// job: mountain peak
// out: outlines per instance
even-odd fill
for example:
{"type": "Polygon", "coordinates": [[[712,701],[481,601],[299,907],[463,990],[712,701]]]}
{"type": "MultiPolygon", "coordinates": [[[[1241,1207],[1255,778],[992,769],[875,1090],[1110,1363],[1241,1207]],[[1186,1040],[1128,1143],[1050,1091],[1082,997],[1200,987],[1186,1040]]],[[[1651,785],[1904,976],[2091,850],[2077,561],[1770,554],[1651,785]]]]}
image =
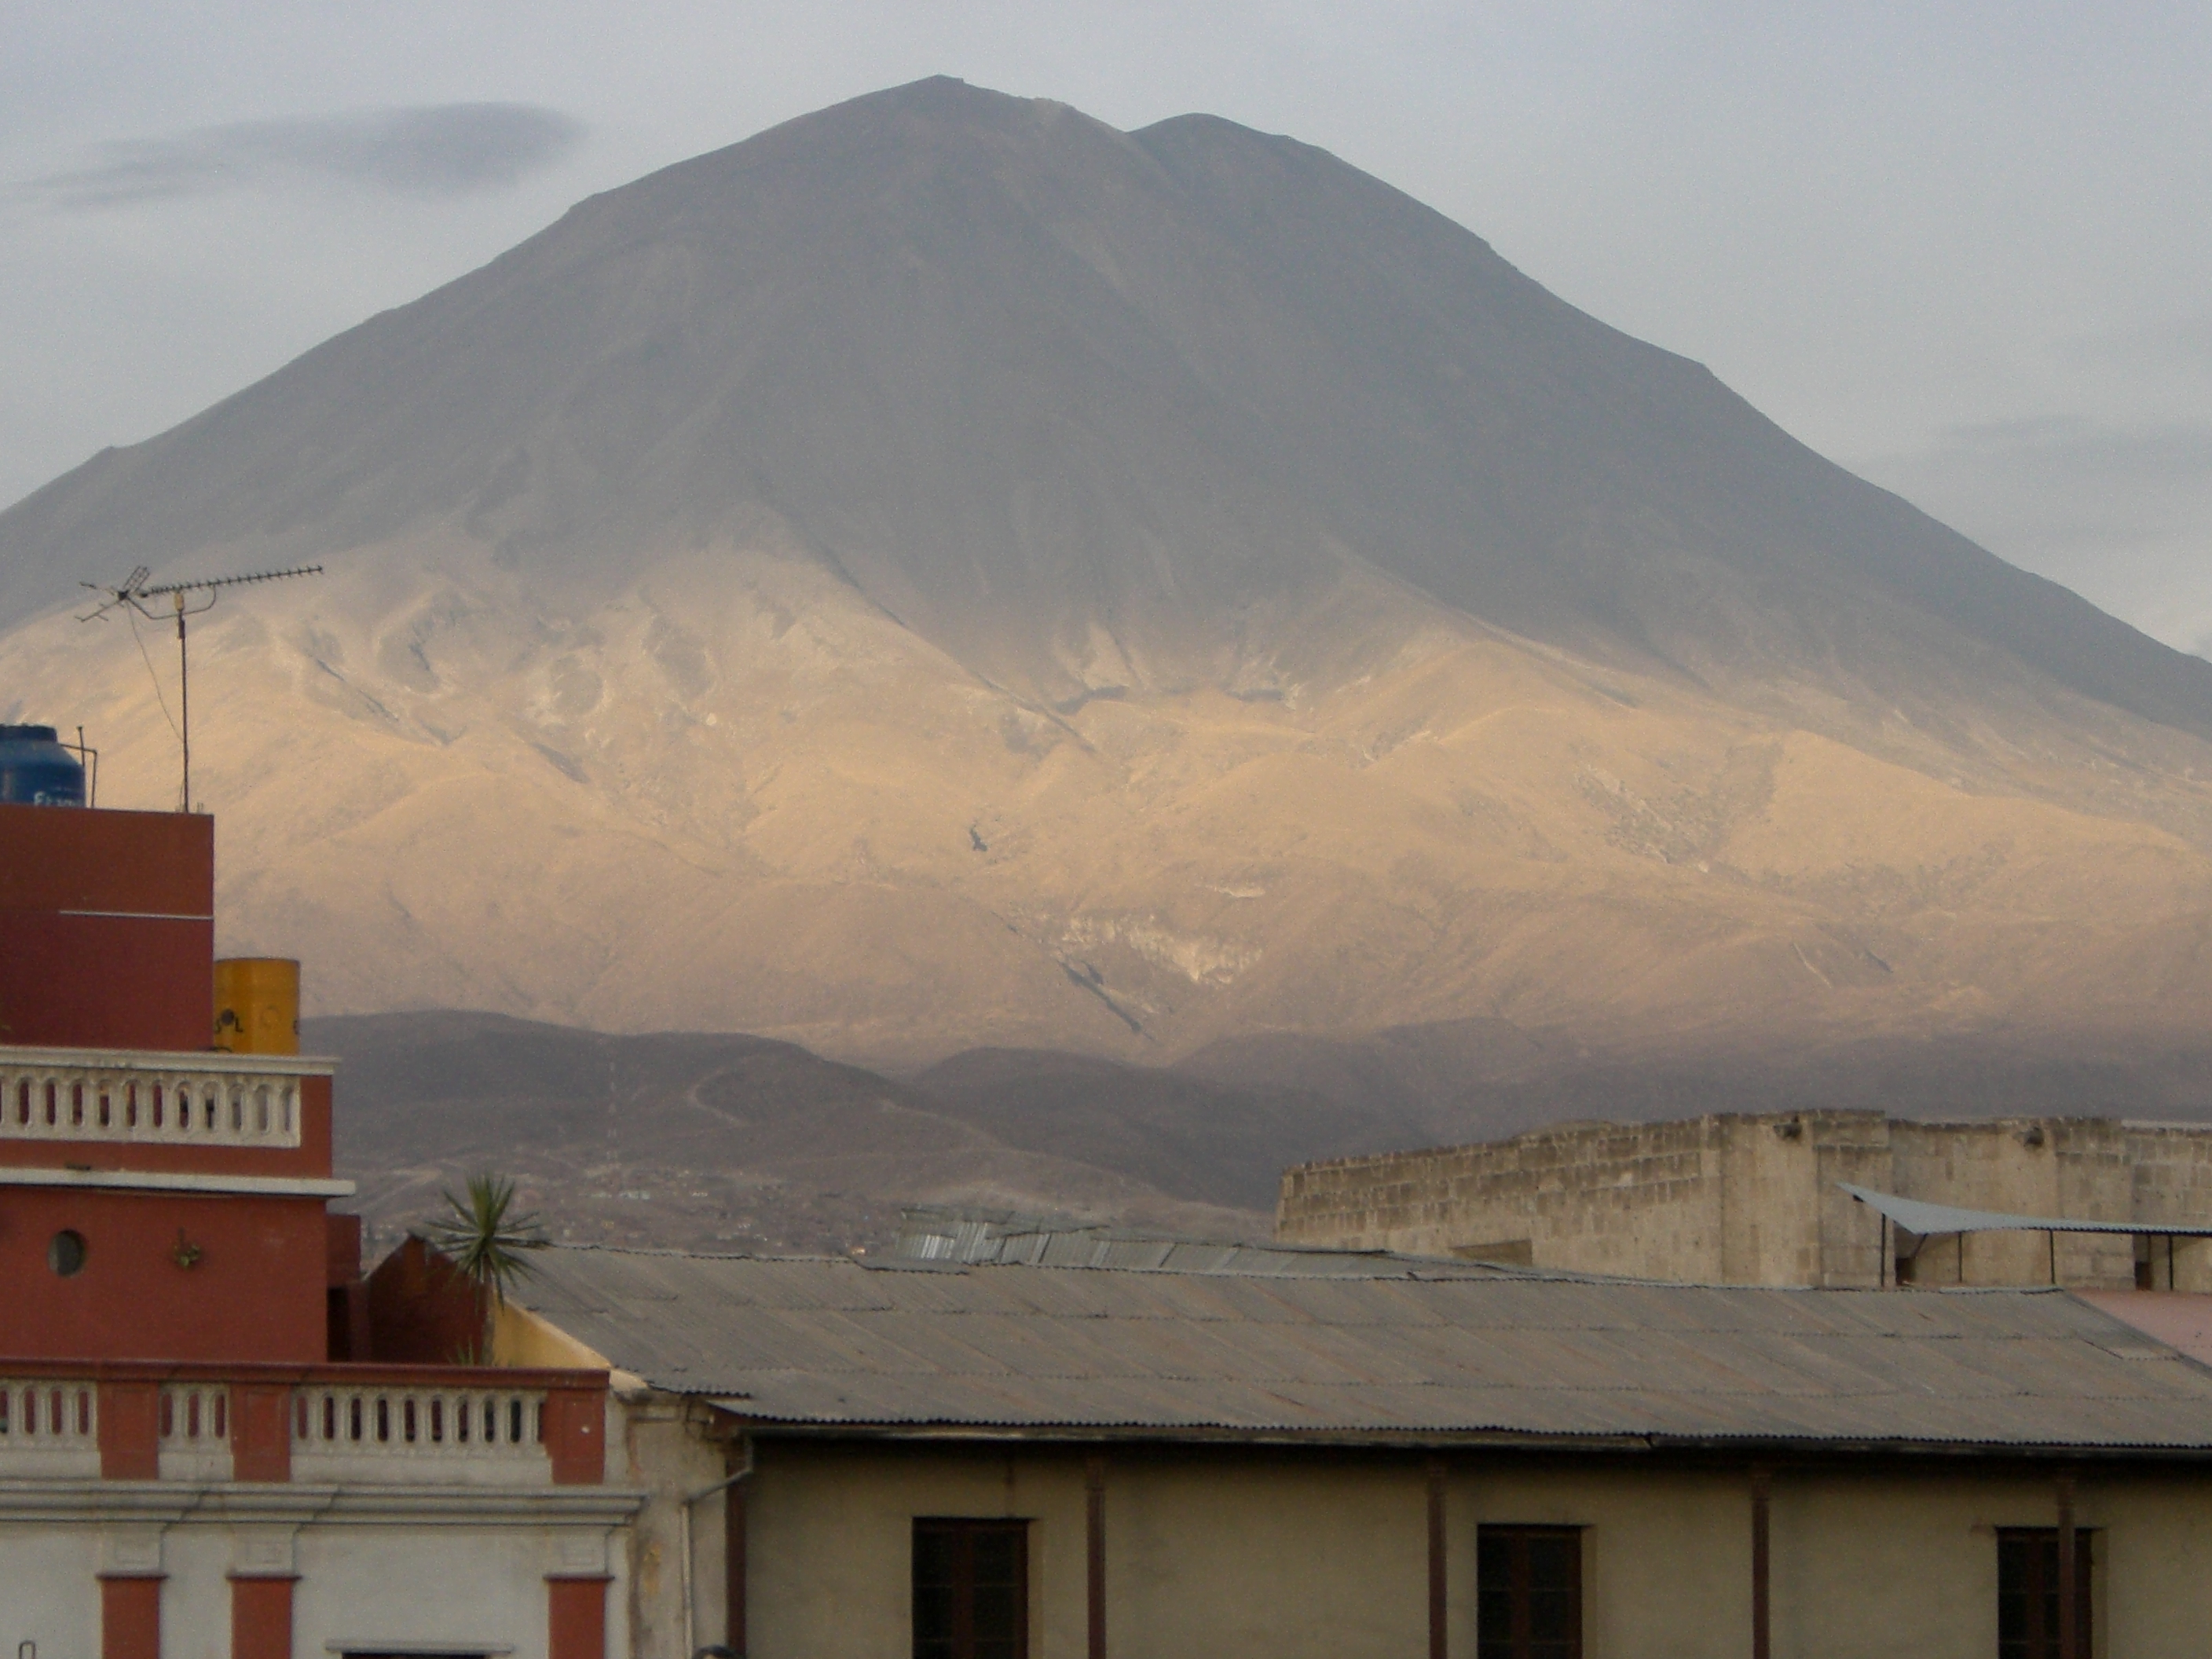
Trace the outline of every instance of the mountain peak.
{"type": "MultiPolygon", "coordinates": [[[[1696,365],[1577,312],[1436,211],[1316,149],[1196,115],[1124,134],[1066,107],[931,79],[823,110],[596,198],[482,269],[356,327],[155,440],[103,455],[0,516],[0,623],[136,562],[175,571],[321,562],[329,577],[223,608],[194,665],[195,764],[227,815],[241,939],[335,963],[331,1005],[361,1010],[431,1000],[599,1024],[750,1027],[852,1054],[907,1054],[973,1042],[1073,1045],[1147,1056],[1258,1028],[1344,1031],[1425,1021],[1747,1023],[2083,1017],[2077,965],[2097,961],[2116,1007],[2200,1024],[2212,994],[2195,952],[2212,837],[2212,666],[2161,647],[1809,453],[1696,365]]],[[[170,771],[169,735],[129,634],[37,623],[1,638],[0,684],[38,687],[105,737],[103,792],[170,771]]]]}
{"type": "Polygon", "coordinates": [[[1114,684],[1232,683],[1346,580],[1392,582],[1520,632],[1662,663],[1697,677],[1769,672],[1768,634],[1817,622],[1855,679],[1881,681],[1894,651],[1860,652],[1836,605],[1871,607],[1899,626],[1964,634],[2081,693],[2197,732],[2212,732],[2212,666],[2186,661],[2014,570],[1790,442],[1693,365],[1615,333],[1546,295],[1471,234],[1323,152],[1208,116],[1182,116],[1125,136],[1071,109],[936,76],[849,100],[606,193],[489,266],[340,337],[169,434],[98,460],[0,519],[8,609],[61,597],[92,559],[161,562],[238,544],[319,556],[438,527],[550,582],[620,583],[665,550],[771,520],[877,604],[988,678],[1053,699],[1092,693],[1096,663],[1114,684]],[[1732,621],[1750,577],[1774,598],[1772,627],[1732,621]],[[1282,625],[1230,641],[1262,612],[1282,625]]]}

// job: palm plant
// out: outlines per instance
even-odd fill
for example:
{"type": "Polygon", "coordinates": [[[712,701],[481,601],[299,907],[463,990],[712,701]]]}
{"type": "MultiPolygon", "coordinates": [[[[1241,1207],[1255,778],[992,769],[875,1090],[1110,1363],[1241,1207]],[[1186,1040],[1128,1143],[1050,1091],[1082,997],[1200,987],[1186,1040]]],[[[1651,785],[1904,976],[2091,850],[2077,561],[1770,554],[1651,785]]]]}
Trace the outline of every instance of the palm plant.
{"type": "Polygon", "coordinates": [[[515,1185],[512,1179],[481,1171],[467,1177],[463,1195],[447,1190],[442,1194],[450,1212],[429,1222],[425,1230],[432,1243],[453,1263],[454,1269],[497,1305],[504,1305],[510,1290],[535,1270],[526,1253],[549,1247],[538,1213],[514,1211],[515,1185]]]}

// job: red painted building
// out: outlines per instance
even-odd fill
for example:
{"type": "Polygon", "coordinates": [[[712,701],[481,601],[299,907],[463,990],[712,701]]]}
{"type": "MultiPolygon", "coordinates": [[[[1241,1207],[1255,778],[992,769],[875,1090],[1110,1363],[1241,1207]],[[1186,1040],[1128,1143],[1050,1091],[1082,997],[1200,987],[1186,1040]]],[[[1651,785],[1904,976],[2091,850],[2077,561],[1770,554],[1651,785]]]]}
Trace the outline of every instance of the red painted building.
{"type": "Polygon", "coordinates": [[[626,1558],[612,1543],[639,1501],[605,1485],[605,1373],[476,1367],[410,1352],[405,1364],[377,1364],[356,1218],[328,1209],[353,1189],[332,1173],[332,1062],[298,1055],[295,1019],[253,1010],[219,1022],[213,943],[214,824],[207,817],[0,804],[0,1644],[46,1655],[133,1659],[227,1651],[235,1659],[288,1659],[292,1653],[547,1654],[553,1659],[605,1659],[611,1650],[605,1602],[626,1558]]]}

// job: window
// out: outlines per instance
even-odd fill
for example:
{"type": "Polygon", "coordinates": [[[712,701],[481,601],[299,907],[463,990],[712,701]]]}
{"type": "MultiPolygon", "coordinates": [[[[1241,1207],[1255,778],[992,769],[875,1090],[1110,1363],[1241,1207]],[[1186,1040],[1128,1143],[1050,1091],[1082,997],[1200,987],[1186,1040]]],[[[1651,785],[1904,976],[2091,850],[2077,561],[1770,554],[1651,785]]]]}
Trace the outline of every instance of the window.
{"type": "Polygon", "coordinates": [[[1449,1246],[1449,1255],[1460,1259],[1522,1266],[1533,1266],[1533,1241],[1528,1238],[1516,1238],[1449,1246]]]}
{"type": "Polygon", "coordinates": [[[47,1256],[50,1267],[54,1273],[62,1277],[75,1276],[84,1266],[88,1254],[86,1241],[81,1234],[72,1230],[64,1230],[55,1235],[50,1243],[47,1256]]]}
{"type": "Polygon", "coordinates": [[[1021,1521],[924,1518],[914,1521],[912,1583],[914,1659],[1026,1659],[1028,1597],[1027,1522],[1021,1521]]]}
{"type": "Polygon", "coordinates": [[[1581,1534],[1578,1528],[1555,1527],[1481,1526],[1478,1532],[1477,1635],[1479,1659],[1581,1659],[1581,1534]]]}
{"type": "Polygon", "coordinates": [[[2169,1291],[2176,1289],[2176,1242],[2173,1235],[2137,1235],[2134,1238],[2134,1284],[2138,1290],[2154,1290],[2161,1286],[2169,1291]]]}
{"type": "MultiPolygon", "coordinates": [[[[2056,1528],[2006,1528],[1998,1532],[1999,1575],[1999,1659],[2058,1659],[2060,1631],[2058,1534],[2056,1528]]],[[[2086,1528],[2076,1531],[2075,1602],[2076,1659],[2092,1659],[2091,1535],[2086,1528]]]]}

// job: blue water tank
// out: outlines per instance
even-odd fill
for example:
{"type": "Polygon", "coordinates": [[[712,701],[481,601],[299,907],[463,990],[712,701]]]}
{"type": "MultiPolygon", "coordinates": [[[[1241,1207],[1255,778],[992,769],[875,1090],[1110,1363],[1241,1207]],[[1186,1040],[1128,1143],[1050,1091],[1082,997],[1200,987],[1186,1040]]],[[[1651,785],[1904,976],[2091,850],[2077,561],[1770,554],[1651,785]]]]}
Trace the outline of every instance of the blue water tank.
{"type": "Polygon", "coordinates": [[[85,769],[76,756],[59,744],[54,726],[32,725],[0,725],[0,803],[82,807],[85,803],[85,769]]]}

